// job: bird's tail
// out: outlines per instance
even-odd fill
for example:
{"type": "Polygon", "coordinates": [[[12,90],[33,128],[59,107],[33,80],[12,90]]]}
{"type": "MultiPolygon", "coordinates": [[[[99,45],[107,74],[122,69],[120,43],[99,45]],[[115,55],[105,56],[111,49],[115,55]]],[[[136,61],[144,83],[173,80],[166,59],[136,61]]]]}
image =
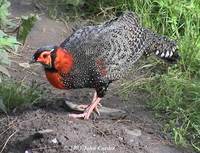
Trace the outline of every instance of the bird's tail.
{"type": "Polygon", "coordinates": [[[175,42],[164,36],[160,36],[148,30],[146,30],[146,34],[149,44],[148,42],[148,46],[145,52],[147,55],[152,53],[154,54],[161,59],[165,60],[167,62],[171,63],[175,63],[180,59],[180,55],[179,57],[177,46],[175,42]]]}

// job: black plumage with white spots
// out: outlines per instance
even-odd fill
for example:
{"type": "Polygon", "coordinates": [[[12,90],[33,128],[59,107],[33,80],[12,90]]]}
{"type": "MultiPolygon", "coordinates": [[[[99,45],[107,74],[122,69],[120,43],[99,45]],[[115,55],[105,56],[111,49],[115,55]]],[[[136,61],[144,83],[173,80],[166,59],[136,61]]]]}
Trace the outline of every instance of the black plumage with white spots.
{"type": "Polygon", "coordinates": [[[163,36],[160,36],[151,31],[147,29],[142,27],[139,22],[138,17],[132,12],[125,12],[124,14],[100,25],[92,26],[88,26],[84,28],[80,29],[76,31],[59,46],[65,48],[72,53],[75,62],[75,66],[73,70],[67,76],[63,76],[64,84],[69,84],[73,88],[95,88],[99,97],[103,97],[108,86],[112,81],[117,80],[124,76],[128,71],[140,58],[144,54],[154,54],[160,58],[170,62],[175,62],[179,58],[175,42],[163,36]]]}

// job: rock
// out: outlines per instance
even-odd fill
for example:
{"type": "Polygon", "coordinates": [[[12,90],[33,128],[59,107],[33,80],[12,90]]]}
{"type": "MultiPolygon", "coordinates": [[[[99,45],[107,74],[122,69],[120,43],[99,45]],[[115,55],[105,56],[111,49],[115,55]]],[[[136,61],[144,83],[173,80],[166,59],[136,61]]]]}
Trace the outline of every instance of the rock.
{"type": "MultiPolygon", "coordinates": [[[[127,113],[125,111],[118,109],[110,108],[101,106],[99,110],[100,114],[105,114],[111,116],[117,116],[115,117],[124,115],[127,113]]],[[[65,101],[65,103],[67,107],[68,108],[69,108],[76,111],[84,111],[84,109],[77,108],[78,104],[75,104],[69,101],[65,101]]]]}
{"type": "Polygon", "coordinates": [[[52,143],[57,144],[58,144],[58,140],[55,138],[51,140],[52,143]]]}
{"type": "Polygon", "coordinates": [[[138,137],[142,135],[142,134],[141,130],[137,129],[129,130],[130,129],[125,129],[125,132],[129,135],[134,137],[138,137]]]}
{"type": "Polygon", "coordinates": [[[28,63],[19,63],[19,67],[20,66],[24,68],[30,68],[30,64],[28,63]]]}
{"type": "Polygon", "coordinates": [[[32,153],[32,150],[30,149],[27,150],[26,149],[24,153],[32,153]]]}
{"type": "Polygon", "coordinates": [[[45,129],[43,130],[38,131],[38,133],[42,134],[51,133],[54,131],[51,129],[45,129]]]}

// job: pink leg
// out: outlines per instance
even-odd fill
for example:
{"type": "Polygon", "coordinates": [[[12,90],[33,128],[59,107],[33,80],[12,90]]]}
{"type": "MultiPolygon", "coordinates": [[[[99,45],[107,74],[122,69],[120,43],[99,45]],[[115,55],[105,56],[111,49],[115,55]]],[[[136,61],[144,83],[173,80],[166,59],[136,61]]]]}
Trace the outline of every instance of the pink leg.
{"type": "MultiPolygon", "coordinates": [[[[89,104],[80,104],[82,105],[78,105],[76,108],[76,109],[82,111],[80,110],[85,109],[89,107],[91,105],[89,104]]],[[[97,93],[95,91],[92,101],[92,103],[96,100],[97,96],[97,93]]]]}
{"type": "Polygon", "coordinates": [[[96,102],[94,102],[83,112],[86,113],[84,117],[84,119],[89,119],[90,116],[93,110],[96,110],[97,114],[100,115],[100,112],[99,112],[97,107],[102,98],[99,98],[99,97],[94,101],[96,102]]]}
{"type": "MultiPolygon", "coordinates": [[[[83,111],[87,109],[91,104],[80,104],[82,105],[78,105],[75,109],[79,111],[83,111]]],[[[98,114],[99,116],[100,114],[98,108],[98,106],[102,107],[102,106],[99,102],[98,105],[94,108],[94,112],[98,114]]],[[[95,100],[99,97],[97,97],[97,93],[95,91],[93,98],[92,103],[96,101],[95,100]]]]}
{"type": "Polygon", "coordinates": [[[69,114],[70,117],[76,118],[80,118],[89,119],[90,116],[93,111],[94,111],[98,114],[100,115],[100,114],[98,110],[97,106],[101,104],[99,103],[101,99],[102,98],[97,97],[97,93],[95,92],[92,103],[89,105],[80,105],[77,107],[82,108],[80,107],[85,108],[85,111],[81,114],[69,114]]]}

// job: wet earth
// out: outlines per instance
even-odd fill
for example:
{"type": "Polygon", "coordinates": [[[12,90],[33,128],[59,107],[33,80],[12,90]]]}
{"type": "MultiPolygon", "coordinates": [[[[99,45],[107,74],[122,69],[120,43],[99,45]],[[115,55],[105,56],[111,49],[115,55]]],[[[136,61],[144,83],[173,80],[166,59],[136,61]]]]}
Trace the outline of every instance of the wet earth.
{"type": "Polygon", "coordinates": [[[34,82],[40,85],[45,91],[47,95],[40,104],[24,109],[13,111],[10,115],[0,115],[0,152],[9,153],[85,153],[131,153],[191,153],[191,151],[184,148],[179,148],[173,144],[168,136],[162,134],[160,123],[154,119],[151,111],[145,107],[145,102],[148,102],[148,97],[143,94],[131,94],[128,99],[124,100],[116,91],[120,82],[115,82],[109,89],[108,93],[102,101],[103,106],[101,116],[93,115],[90,120],[86,120],[72,119],[68,117],[69,110],[64,102],[68,101],[75,104],[84,103],[89,103],[94,91],[90,89],[62,91],[55,89],[46,81],[42,67],[38,64],[28,69],[19,66],[19,63],[25,63],[29,61],[36,48],[47,45],[59,45],[65,38],[71,34],[72,30],[70,23],[65,23],[48,18],[43,12],[39,11],[31,1],[25,0],[12,0],[11,11],[13,17],[19,17],[22,15],[27,15],[34,12],[39,13],[40,18],[33,27],[24,45],[19,50],[20,56],[16,56],[12,57],[14,62],[9,70],[14,78],[19,81],[22,80],[27,83],[34,82]]]}

